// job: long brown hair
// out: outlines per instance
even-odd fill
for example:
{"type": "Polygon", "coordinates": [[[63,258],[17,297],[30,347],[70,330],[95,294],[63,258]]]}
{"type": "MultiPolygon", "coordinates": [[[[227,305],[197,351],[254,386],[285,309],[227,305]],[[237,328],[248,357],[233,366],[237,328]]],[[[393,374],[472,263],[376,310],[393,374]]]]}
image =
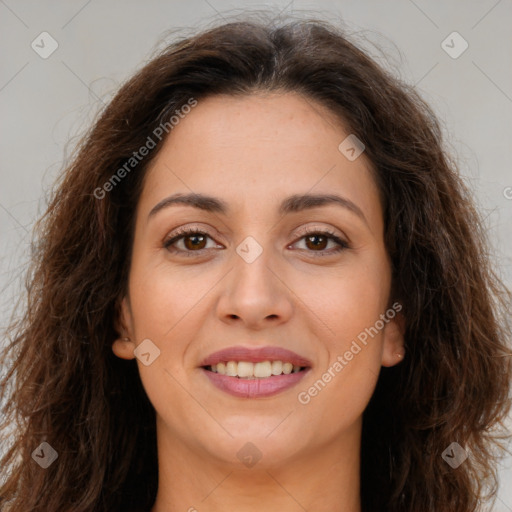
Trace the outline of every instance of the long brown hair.
{"type": "Polygon", "coordinates": [[[167,46],[122,87],[76,150],[76,156],[64,172],[43,218],[38,222],[24,314],[9,329],[9,369],[2,383],[2,399],[6,400],[2,433],[6,452],[1,461],[4,482],[0,489],[0,506],[11,512],[150,510],[158,485],[154,411],[142,386],[135,361],[120,360],[111,353],[119,301],[126,290],[134,223],[134,214],[146,170],[165,139],[110,188],[104,186],[161,125],[192,98],[198,101],[215,94],[247,95],[257,91],[292,91],[328,107],[365,145],[382,198],[385,226],[385,241],[392,263],[392,299],[401,301],[405,318],[407,357],[401,365],[382,369],[375,392],[363,416],[361,495],[363,512],[470,512],[478,509],[484,495],[496,493],[496,458],[504,436],[499,434],[509,407],[511,367],[506,310],[510,296],[493,271],[488,256],[490,243],[454,163],[444,147],[439,123],[431,109],[410,86],[391,76],[346,37],[342,30],[322,21],[292,21],[279,25],[263,19],[228,22],[167,46]],[[57,460],[44,470],[30,456],[44,440],[59,454],[57,460]],[[442,452],[455,441],[470,455],[456,470],[446,463],[442,452]]]}

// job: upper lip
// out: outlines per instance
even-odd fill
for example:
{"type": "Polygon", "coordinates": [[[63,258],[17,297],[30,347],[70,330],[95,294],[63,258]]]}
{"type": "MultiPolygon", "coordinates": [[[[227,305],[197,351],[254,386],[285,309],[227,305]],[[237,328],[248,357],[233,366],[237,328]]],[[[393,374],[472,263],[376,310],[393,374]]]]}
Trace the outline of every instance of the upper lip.
{"type": "Polygon", "coordinates": [[[242,346],[233,346],[213,353],[203,360],[199,366],[212,366],[220,362],[235,361],[259,362],[268,361],[278,361],[289,362],[295,365],[303,367],[309,367],[313,364],[309,360],[292,351],[276,346],[270,346],[254,348],[250,348],[242,346]]]}

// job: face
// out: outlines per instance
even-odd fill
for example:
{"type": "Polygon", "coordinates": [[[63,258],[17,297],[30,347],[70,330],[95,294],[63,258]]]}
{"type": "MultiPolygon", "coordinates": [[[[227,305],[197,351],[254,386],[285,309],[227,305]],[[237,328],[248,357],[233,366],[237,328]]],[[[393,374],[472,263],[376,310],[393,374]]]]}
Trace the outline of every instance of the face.
{"type": "Polygon", "coordinates": [[[123,300],[119,324],[120,337],[112,347],[117,356],[128,359],[137,356],[141,381],[156,411],[158,437],[216,462],[239,463],[236,453],[249,440],[264,455],[261,464],[274,465],[358,439],[363,412],[373,392],[381,366],[398,364],[403,345],[399,306],[392,307],[390,265],[383,239],[384,224],[378,193],[365,153],[351,161],[337,147],[350,133],[322,106],[293,93],[238,97],[218,96],[203,100],[175,126],[148,171],[137,208],[133,252],[127,296],[123,300]],[[291,364],[295,365],[293,373],[269,376],[269,372],[287,373],[291,364]]]}

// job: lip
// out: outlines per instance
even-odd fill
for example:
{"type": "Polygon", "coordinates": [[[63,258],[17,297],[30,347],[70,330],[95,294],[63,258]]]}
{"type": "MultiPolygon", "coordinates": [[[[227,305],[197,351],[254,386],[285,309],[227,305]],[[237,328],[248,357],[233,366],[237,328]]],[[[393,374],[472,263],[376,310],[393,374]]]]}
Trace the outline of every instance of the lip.
{"type": "Polygon", "coordinates": [[[280,360],[284,362],[289,362],[296,366],[307,367],[311,367],[312,363],[307,359],[290,350],[275,346],[271,346],[252,348],[241,346],[234,346],[212,353],[200,363],[200,367],[215,365],[220,362],[235,361],[244,361],[256,363],[266,361],[276,361],[280,360]]]}
{"type": "Polygon", "coordinates": [[[242,398],[263,398],[273,396],[294,386],[312,369],[310,367],[302,371],[265,378],[261,378],[245,379],[223,375],[201,368],[201,371],[209,378],[211,383],[221,390],[231,395],[242,398]]]}

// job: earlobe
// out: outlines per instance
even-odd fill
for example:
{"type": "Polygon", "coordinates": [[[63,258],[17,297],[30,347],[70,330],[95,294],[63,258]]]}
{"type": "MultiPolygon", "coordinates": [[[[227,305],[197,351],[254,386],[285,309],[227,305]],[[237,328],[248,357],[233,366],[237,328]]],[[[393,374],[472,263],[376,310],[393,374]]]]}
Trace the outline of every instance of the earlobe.
{"type": "Polygon", "coordinates": [[[134,351],[136,347],[134,342],[133,342],[127,337],[122,338],[118,338],[114,341],[112,345],[112,349],[115,355],[120,358],[125,359],[135,359],[134,351]]]}
{"type": "Polygon", "coordinates": [[[405,354],[404,340],[405,326],[405,318],[398,312],[395,317],[395,318],[389,321],[384,328],[382,359],[382,366],[391,367],[403,361],[405,354]]]}

